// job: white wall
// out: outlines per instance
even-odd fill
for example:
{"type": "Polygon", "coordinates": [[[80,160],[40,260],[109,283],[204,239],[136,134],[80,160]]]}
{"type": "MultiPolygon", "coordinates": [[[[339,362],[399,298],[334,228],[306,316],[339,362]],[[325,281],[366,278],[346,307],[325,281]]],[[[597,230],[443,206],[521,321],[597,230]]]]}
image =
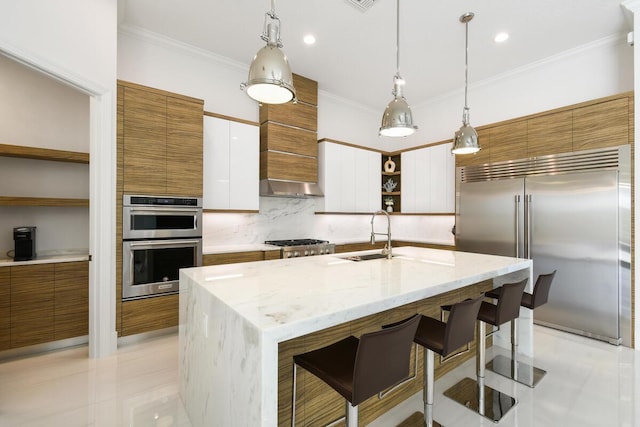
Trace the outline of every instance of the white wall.
{"type": "MultiPolygon", "coordinates": [[[[6,57],[0,55],[0,141],[7,144],[84,152],[89,152],[89,96],[6,57]]],[[[20,226],[37,226],[36,241],[38,255],[74,251],[87,253],[89,244],[89,210],[84,208],[19,207],[1,206],[0,211],[0,257],[13,248],[12,228],[20,226]]],[[[5,157],[0,157],[0,196],[89,198],[89,166],[85,164],[67,163],[5,157]]]]}
{"type": "Polygon", "coordinates": [[[89,249],[92,256],[89,275],[89,296],[90,304],[89,327],[89,357],[100,357],[108,355],[116,350],[115,317],[115,215],[115,137],[117,21],[117,2],[113,0],[67,0],[63,4],[46,0],[27,0],[18,2],[7,0],[0,0],[0,53],[18,60],[48,75],[53,76],[85,93],[90,95],[89,135],[91,160],[90,171],[90,233],[89,249]]]}

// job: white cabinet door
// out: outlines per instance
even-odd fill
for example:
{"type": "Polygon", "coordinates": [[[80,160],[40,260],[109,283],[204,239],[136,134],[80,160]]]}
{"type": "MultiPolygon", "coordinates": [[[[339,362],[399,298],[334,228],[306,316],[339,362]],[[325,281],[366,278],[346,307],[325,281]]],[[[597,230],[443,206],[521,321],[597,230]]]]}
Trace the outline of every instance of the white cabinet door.
{"type": "Polygon", "coordinates": [[[342,145],[326,142],[319,143],[319,183],[324,194],[324,210],[328,212],[339,212],[341,208],[341,153],[342,145]]]}
{"type": "Polygon", "coordinates": [[[205,115],[204,119],[203,176],[203,209],[259,210],[259,127],[226,120],[205,115]]]}
{"type": "Polygon", "coordinates": [[[259,210],[259,127],[247,124],[235,122],[230,122],[229,159],[229,208],[240,210],[259,210]]]}
{"type": "Polygon", "coordinates": [[[451,143],[402,152],[402,211],[406,213],[453,213],[455,202],[455,161],[450,152],[451,143]]]}
{"type": "Polygon", "coordinates": [[[228,209],[229,203],[229,121],[212,117],[204,116],[203,140],[204,144],[203,149],[203,209],[228,209]]]}
{"type": "Polygon", "coordinates": [[[408,213],[413,213],[417,212],[416,205],[416,150],[404,152],[401,153],[401,203],[401,212],[408,213]]]}
{"type": "Polygon", "coordinates": [[[341,192],[340,212],[356,212],[356,186],[357,182],[360,178],[356,173],[356,160],[357,148],[346,146],[342,146],[341,151],[342,155],[340,160],[341,170],[341,192]]]}
{"type": "Polygon", "coordinates": [[[329,212],[371,212],[379,208],[380,200],[380,154],[372,151],[324,141],[319,146],[319,181],[324,194],[324,211],[329,212]]]}

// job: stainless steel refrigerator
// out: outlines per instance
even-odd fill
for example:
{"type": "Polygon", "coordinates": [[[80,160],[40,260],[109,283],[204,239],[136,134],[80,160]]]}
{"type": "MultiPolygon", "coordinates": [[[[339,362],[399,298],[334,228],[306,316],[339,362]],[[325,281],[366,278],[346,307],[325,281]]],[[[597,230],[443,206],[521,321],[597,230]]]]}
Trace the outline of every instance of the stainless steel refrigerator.
{"type": "Polygon", "coordinates": [[[456,244],[458,250],[533,259],[533,280],[540,274],[557,270],[548,303],[534,310],[534,322],[618,344],[631,345],[630,242],[630,195],[629,146],[541,157],[519,161],[461,168],[457,169],[456,244]]]}

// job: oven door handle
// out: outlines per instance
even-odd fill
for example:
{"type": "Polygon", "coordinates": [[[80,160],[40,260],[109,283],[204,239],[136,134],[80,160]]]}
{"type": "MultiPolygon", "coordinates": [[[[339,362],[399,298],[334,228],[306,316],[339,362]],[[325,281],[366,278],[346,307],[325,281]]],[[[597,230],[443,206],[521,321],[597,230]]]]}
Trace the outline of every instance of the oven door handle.
{"type": "Polygon", "coordinates": [[[162,246],[171,247],[178,247],[186,245],[196,245],[201,243],[201,239],[185,240],[179,239],[181,240],[171,240],[153,241],[129,242],[128,246],[132,248],[149,247],[158,247],[162,246]]]}
{"type": "Polygon", "coordinates": [[[150,209],[152,208],[145,208],[129,207],[125,208],[130,212],[150,214],[155,215],[165,213],[169,213],[198,214],[202,211],[199,209],[175,208],[168,207],[156,208],[150,209]]]}

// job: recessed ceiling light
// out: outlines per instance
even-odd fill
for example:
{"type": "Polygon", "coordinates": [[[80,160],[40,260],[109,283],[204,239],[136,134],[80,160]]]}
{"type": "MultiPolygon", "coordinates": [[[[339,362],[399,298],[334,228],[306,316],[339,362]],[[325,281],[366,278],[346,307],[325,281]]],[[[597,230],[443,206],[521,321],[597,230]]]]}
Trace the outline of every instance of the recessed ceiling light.
{"type": "Polygon", "coordinates": [[[509,34],[506,32],[500,32],[495,35],[494,40],[497,43],[501,43],[505,41],[509,38],[509,34]]]}
{"type": "Polygon", "coordinates": [[[311,34],[306,34],[308,35],[305,35],[303,40],[305,44],[310,45],[311,45],[315,44],[316,40],[315,36],[311,34]]]}

